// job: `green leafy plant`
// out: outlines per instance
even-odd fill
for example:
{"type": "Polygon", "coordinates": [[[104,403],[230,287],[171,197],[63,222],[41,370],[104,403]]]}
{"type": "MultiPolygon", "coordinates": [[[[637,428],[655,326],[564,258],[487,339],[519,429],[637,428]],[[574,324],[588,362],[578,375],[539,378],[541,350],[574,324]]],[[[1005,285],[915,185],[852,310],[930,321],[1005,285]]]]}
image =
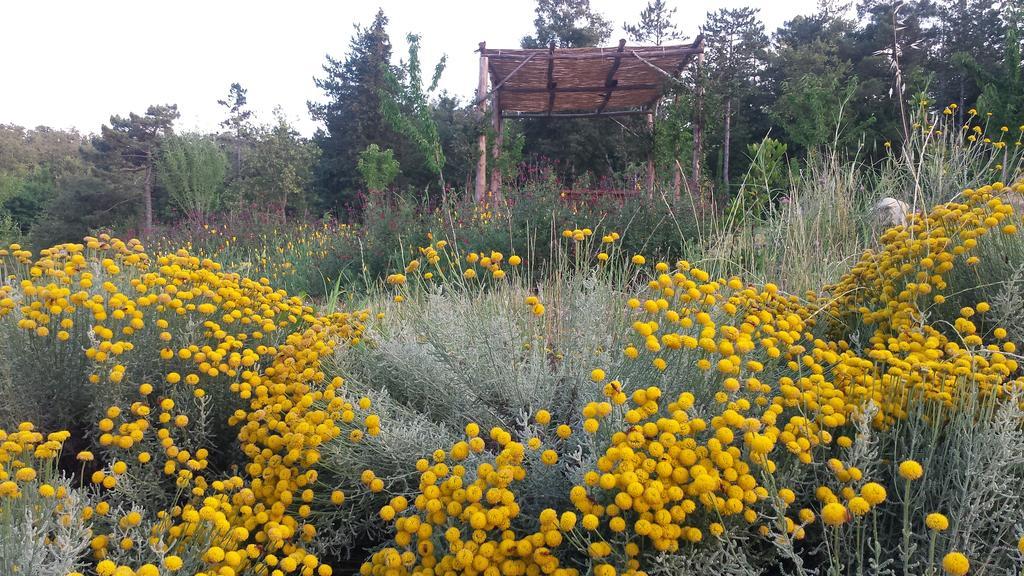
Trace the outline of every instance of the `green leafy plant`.
{"type": "Polygon", "coordinates": [[[747,213],[761,218],[768,212],[778,196],[782,193],[788,183],[787,164],[786,159],[787,145],[776,139],[766,137],[762,142],[749,144],[747,148],[751,164],[748,175],[741,189],[740,198],[747,213]]]}
{"type": "Polygon", "coordinates": [[[196,135],[170,136],[162,143],[157,166],[158,177],[173,202],[192,222],[203,223],[210,214],[220,206],[228,164],[226,156],[211,139],[196,135]]]}
{"type": "Polygon", "coordinates": [[[399,163],[394,157],[391,149],[381,150],[377,143],[372,143],[359,154],[357,168],[368,190],[372,192],[379,192],[384,190],[392,183],[399,173],[400,169],[399,163]]]}

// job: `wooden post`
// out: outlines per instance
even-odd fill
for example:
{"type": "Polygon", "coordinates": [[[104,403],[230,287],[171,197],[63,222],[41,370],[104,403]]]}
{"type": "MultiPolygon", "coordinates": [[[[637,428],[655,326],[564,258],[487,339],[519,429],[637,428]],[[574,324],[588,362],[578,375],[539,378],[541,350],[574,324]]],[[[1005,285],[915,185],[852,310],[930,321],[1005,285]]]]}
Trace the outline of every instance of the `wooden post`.
{"type": "Polygon", "coordinates": [[[504,120],[501,113],[500,106],[500,93],[495,93],[492,97],[492,111],[491,118],[494,137],[492,144],[492,160],[494,164],[491,170],[491,194],[495,202],[500,202],[502,198],[501,187],[502,189],[502,173],[499,161],[501,154],[503,143],[503,130],[504,120]]]}
{"type": "Polygon", "coordinates": [[[547,64],[547,88],[549,92],[549,98],[546,112],[549,117],[552,114],[554,102],[556,97],[556,89],[557,85],[554,81],[553,71],[554,67],[554,61],[553,56],[556,44],[555,40],[551,40],[549,46],[547,64]]]}
{"type": "Polygon", "coordinates": [[[647,164],[646,186],[648,195],[653,197],[655,190],[655,164],[654,157],[655,153],[654,130],[654,112],[652,111],[646,115],[647,126],[651,136],[651,147],[648,155],[647,164]]]}
{"type": "Polygon", "coordinates": [[[694,181],[698,187],[700,186],[701,174],[701,160],[703,156],[702,150],[703,128],[702,124],[703,120],[703,99],[702,68],[704,57],[703,51],[697,57],[697,62],[694,70],[695,84],[695,102],[693,124],[693,144],[692,167],[691,173],[694,181]]]}
{"type": "MultiPolygon", "coordinates": [[[[479,155],[477,165],[474,198],[477,203],[482,203],[485,199],[487,175],[486,170],[487,155],[486,132],[482,130],[478,140],[478,151],[479,155]]],[[[483,118],[486,104],[485,97],[487,93],[488,73],[488,60],[485,52],[486,42],[479,42],[480,59],[479,78],[477,92],[478,105],[477,112],[479,119],[483,118]]]]}

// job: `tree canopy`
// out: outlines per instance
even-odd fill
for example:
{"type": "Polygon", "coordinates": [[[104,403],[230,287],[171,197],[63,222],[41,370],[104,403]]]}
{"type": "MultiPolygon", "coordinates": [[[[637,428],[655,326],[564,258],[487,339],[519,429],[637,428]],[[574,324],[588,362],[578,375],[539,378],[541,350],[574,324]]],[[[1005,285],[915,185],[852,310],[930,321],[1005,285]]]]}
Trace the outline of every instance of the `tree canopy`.
{"type": "MultiPolygon", "coordinates": [[[[704,63],[667,84],[651,130],[643,116],[566,119],[531,118],[505,121],[500,174],[513,186],[542,175],[563,187],[638,187],[645,162],[653,153],[659,185],[679,188],[681,179],[694,177],[696,119],[702,120],[702,152],[696,159],[703,189],[712,190],[723,201],[752,189],[737,184],[754,171],[776,175],[780,158],[796,162],[824,146],[871,161],[885,156],[884,144],[904,139],[914,127],[909,108],[925,103],[932,114],[951,113],[962,123],[971,108],[1016,146],[1024,119],[1024,66],[1022,32],[1024,5],[1021,0],[822,0],[814,13],[796,16],[774,30],[766,30],[756,6],[714,9],[700,22],[684,21],[681,2],[649,0],[619,30],[634,44],[665,45],[686,40],[682,30],[704,34],[704,63]],[[770,167],[755,164],[770,157],[770,167]]],[[[470,190],[479,153],[478,137],[496,138],[473,102],[436,89],[445,61],[424,72],[420,56],[421,34],[407,34],[408,54],[393,55],[388,16],[380,9],[368,25],[355,24],[345,55],[325,55],[322,71],[311,83],[323,96],[308,103],[308,113],[319,125],[311,139],[301,136],[282,112],[265,121],[249,106],[249,91],[236,81],[218,103],[223,113],[217,133],[177,135],[178,107],[168,103],[115,115],[92,132],[0,125],[0,236],[72,240],[86,231],[109,225],[145,234],[182,218],[198,221],[241,212],[279,220],[327,215],[359,219],[365,191],[389,188],[428,200],[440,186],[457,194],[470,190]]],[[[523,48],[575,48],[608,45],[614,31],[612,23],[587,0],[535,0],[533,30],[522,31],[523,48]]]]}

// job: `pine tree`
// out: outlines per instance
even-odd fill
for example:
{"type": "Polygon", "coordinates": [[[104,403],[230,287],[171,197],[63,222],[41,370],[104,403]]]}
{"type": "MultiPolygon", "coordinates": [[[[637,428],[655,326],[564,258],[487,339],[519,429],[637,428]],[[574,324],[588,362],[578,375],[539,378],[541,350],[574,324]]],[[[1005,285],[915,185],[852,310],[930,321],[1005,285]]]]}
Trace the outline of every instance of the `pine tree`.
{"type": "Polygon", "coordinates": [[[983,86],[979,85],[972,69],[994,70],[998,68],[1004,56],[1006,26],[1001,16],[1001,5],[990,0],[949,0],[940,7],[941,21],[940,36],[941,46],[936,64],[939,83],[939,102],[943,105],[954,102],[958,104],[957,112],[961,115],[980,94],[983,86]]]}
{"type": "Polygon", "coordinates": [[[358,154],[372,143],[399,151],[398,139],[381,114],[381,91],[387,88],[387,77],[389,73],[399,74],[391,65],[392,48],[386,29],[389,20],[381,9],[369,27],[355,26],[355,33],[344,61],[327,56],[323,69],[326,75],[315,79],[316,86],[325,92],[327,102],[309,102],[308,107],[313,118],[323,124],[313,138],[322,151],[316,172],[316,188],[321,209],[338,211],[346,200],[350,200],[360,186],[360,177],[357,170],[358,154]]]}
{"type": "Polygon", "coordinates": [[[1021,32],[1017,22],[1011,21],[1005,36],[1002,64],[992,70],[970,62],[969,71],[977,84],[983,87],[977,102],[978,109],[984,114],[990,114],[994,124],[1008,128],[1024,125],[1024,65],[1021,32]]]}
{"type": "Polygon", "coordinates": [[[677,29],[673,21],[674,16],[676,12],[676,8],[669,9],[664,0],[654,0],[649,2],[640,15],[639,21],[633,24],[625,23],[623,29],[631,40],[638,42],[649,42],[660,47],[664,42],[685,38],[677,29]]]}
{"type": "Polygon", "coordinates": [[[720,95],[722,111],[723,130],[722,135],[722,175],[725,193],[730,189],[730,162],[734,114],[744,99],[758,92],[760,73],[764,68],[767,55],[768,41],[763,24],[757,17],[758,10],[747,7],[738,9],[722,9],[708,14],[703,30],[705,37],[706,57],[711,93],[720,95]]]}
{"type": "Polygon", "coordinates": [[[554,42],[557,47],[570,48],[596,46],[607,40],[611,32],[612,26],[604,17],[592,10],[589,0],[537,0],[535,24],[535,35],[523,37],[521,43],[524,48],[543,48],[554,42]]]}
{"type": "Polygon", "coordinates": [[[218,100],[218,104],[226,109],[227,116],[219,125],[231,132],[234,170],[232,177],[236,178],[241,174],[243,144],[247,137],[250,127],[249,123],[253,112],[247,108],[247,90],[237,82],[230,85],[228,98],[222,100],[218,100]]]}
{"type": "Polygon", "coordinates": [[[857,7],[857,15],[863,23],[856,33],[855,64],[854,72],[864,83],[865,90],[875,94],[874,111],[881,133],[891,138],[899,133],[908,134],[909,130],[906,102],[910,95],[924,90],[929,83],[938,41],[937,8],[932,0],[861,0],[857,7]]]}
{"type": "Polygon", "coordinates": [[[849,37],[855,28],[855,23],[846,17],[848,10],[831,2],[822,2],[817,13],[807,16],[797,16],[778,29],[773,37],[775,49],[770,55],[765,77],[767,88],[771,94],[770,114],[778,129],[774,134],[783,134],[792,143],[805,150],[823,145],[852,146],[860,143],[868,126],[864,107],[858,105],[863,98],[860,81],[852,72],[852,63],[845,58],[849,45],[849,37]]]}
{"type": "Polygon", "coordinates": [[[111,116],[110,125],[102,125],[100,137],[93,139],[93,146],[98,153],[96,160],[98,166],[112,179],[133,187],[139,184],[137,180],[141,178],[141,191],[142,205],[140,226],[146,235],[152,232],[154,223],[153,194],[155,179],[155,167],[159,145],[162,138],[173,134],[173,124],[180,116],[176,105],[149,106],[144,115],[130,113],[129,117],[111,116]],[[126,183],[124,176],[130,177],[126,183]]]}

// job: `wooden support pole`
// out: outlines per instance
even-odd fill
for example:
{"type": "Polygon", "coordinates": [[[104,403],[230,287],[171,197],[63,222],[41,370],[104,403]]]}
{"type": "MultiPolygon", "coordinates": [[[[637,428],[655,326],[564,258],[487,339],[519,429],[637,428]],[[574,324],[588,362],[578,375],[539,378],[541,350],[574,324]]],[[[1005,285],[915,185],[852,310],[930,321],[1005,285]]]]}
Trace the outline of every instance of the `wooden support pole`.
{"type": "Polygon", "coordinates": [[[704,56],[702,52],[698,54],[696,64],[694,71],[695,85],[695,103],[693,121],[693,137],[692,166],[691,173],[696,186],[700,187],[701,175],[701,161],[703,157],[702,144],[703,146],[703,84],[702,80],[704,56]]]}
{"type": "Polygon", "coordinates": [[[552,112],[556,95],[556,85],[553,74],[554,66],[554,58],[555,42],[553,39],[549,45],[547,68],[547,86],[549,93],[549,99],[547,107],[547,113],[549,116],[552,112]]]}
{"type": "MultiPolygon", "coordinates": [[[[478,203],[482,203],[485,198],[487,179],[487,150],[486,131],[482,130],[478,138],[478,156],[474,194],[474,200],[478,203]]],[[[477,115],[482,120],[485,110],[488,79],[488,58],[485,52],[486,42],[479,42],[480,59],[479,76],[477,92],[477,98],[479,103],[477,107],[477,115]]]]}
{"type": "Polygon", "coordinates": [[[652,110],[646,117],[648,130],[652,139],[647,161],[646,187],[648,195],[654,197],[655,182],[656,178],[654,156],[655,152],[654,139],[654,114],[652,110]]]}
{"type": "Polygon", "coordinates": [[[502,199],[502,173],[499,161],[501,156],[503,141],[503,128],[504,122],[500,108],[500,94],[495,94],[493,98],[491,118],[494,135],[492,146],[492,156],[493,166],[491,172],[491,193],[494,201],[499,203],[502,199]]]}

